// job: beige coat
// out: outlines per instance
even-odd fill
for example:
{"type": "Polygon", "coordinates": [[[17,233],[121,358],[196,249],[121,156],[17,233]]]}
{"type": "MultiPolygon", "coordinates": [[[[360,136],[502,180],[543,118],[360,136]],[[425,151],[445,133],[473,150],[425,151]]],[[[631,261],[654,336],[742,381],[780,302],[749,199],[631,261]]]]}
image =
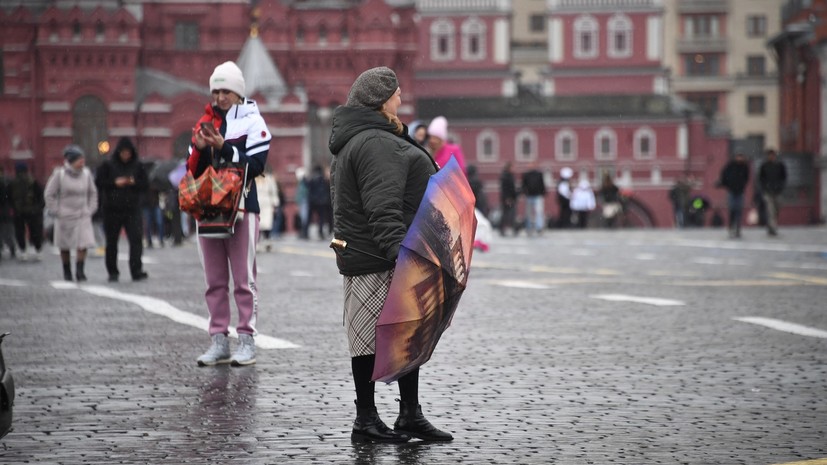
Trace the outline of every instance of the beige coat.
{"type": "Polygon", "coordinates": [[[274,209],[279,206],[278,189],[275,179],[271,174],[267,173],[255,178],[258,200],[260,208],[260,216],[259,230],[266,231],[272,230],[274,219],[274,209]]]}
{"type": "Polygon", "coordinates": [[[96,246],[92,221],[92,215],[97,210],[98,202],[98,194],[91,171],[85,167],[81,170],[75,170],[67,164],[54,170],[45,187],[44,194],[47,212],[55,218],[54,235],[54,244],[61,250],[82,249],[91,248],[96,246]]]}

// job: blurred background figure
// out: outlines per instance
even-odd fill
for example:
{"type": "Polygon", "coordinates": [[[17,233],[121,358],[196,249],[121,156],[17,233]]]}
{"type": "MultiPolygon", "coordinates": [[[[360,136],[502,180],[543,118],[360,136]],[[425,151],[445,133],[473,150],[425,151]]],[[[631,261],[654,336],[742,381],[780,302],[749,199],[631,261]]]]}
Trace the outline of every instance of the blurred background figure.
{"type": "Polygon", "coordinates": [[[596,202],[595,195],[588,180],[584,178],[579,181],[576,188],[573,190],[571,200],[571,208],[577,219],[577,226],[582,229],[588,228],[590,212],[596,208],[596,202]]]}
{"type": "Polygon", "coordinates": [[[746,156],[742,153],[737,153],[723,168],[720,176],[719,185],[727,189],[728,195],[729,221],[728,225],[730,238],[741,238],[741,227],[744,204],[744,192],[748,183],[750,174],[746,156]]]}
{"type": "Polygon", "coordinates": [[[296,168],[295,173],[297,180],[297,185],[295,195],[295,201],[297,206],[297,210],[295,220],[295,229],[298,231],[300,239],[308,239],[309,217],[309,191],[308,182],[304,168],[296,168]]]}
{"type": "Polygon", "coordinates": [[[565,229],[571,226],[572,210],[570,205],[572,192],[571,183],[571,178],[573,175],[573,170],[567,166],[561,169],[560,174],[561,178],[557,185],[556,193],[559,211],[559,216],[557,222],[557,227],[565,229]]]}
{"type": "Polygon", "coordinates": [[[25,261],[29,259],[27,244],[33,245],[34,250],[33,258],[40,261],[44,235],[43,230],[43,214],[45,203],[43,193],[43,188],[31,175],[27,165],[23,162],[18,162],[15,166],[15,177],[9,184],[9,189],[14,215],[14,226],[19,252],[19,259],[25,261]]]}
{"type": "Polygon", "coordinates": [[[64,149],[64,165],[55,169],[47,182],[44,195],[47,210],[54,219],[54,244],[59,250],[65,281],[73,281],[71,266],[71,252],[76,249],[76,269],[74,277],[80,282],[86,281],[85,268],[86,249],[96,246],[92,221],[92,216],[98,207],[98,195],[93,176],[85,164],[85,154],[79,146],[72,144],[64,149]]]}
{"type": "Polygon", "coordinates": [[[542,234],[545,226],[545,216],[544,197],[546,193],[546,187],[543,174],[537,167],[536,161],[529,164],[529,169],[522,174],[521,192],[525,195],[526,201],[525,209],[526,221],[526,229],[528,234],[532,235],[533,233],[542,234]]]}
{"type": "Polygon", "coordinates": [[[332,232],[330,185],[329,177],[325,172],[321,165],[316,165],[313,169],[308,185],[309,213],[304,235],[307,238],[309,234],[309,223],[315,219],[318,226],[318,238],[321,240],[326,239],[332,232]]]}
{"type": "Polygon", "coordinates": [[[600,194],[602,206],[602,218],[604,227],[609,228],[614,228],[623,211],[623,207],[619,188],[613,181],[610,173],[604,173],[600,190],[600,194]]]}
{"type": "Polygon", "coordinates": [[[168,183],[153,178],[149,181],[147,189],[143,195],[144,230],[146,242],[148,248],[154,248],[153,237],[154,235],[160,247],[164,247],[164,236],[165,236],[163,203],[166,202],[164,198],[168,189],[168,183]]]}
{"type": "Polygon", "coordinates": [[[409,134],[417,143],[423,147],[427,147],[428,137],[428,125],[420,120],[415,120],[410,123],[409,129],[409,134]]]}
{"type": "Polygon", "coordinates": [[[500,175],[500,194],[501,214],[499,224],[500,236],[506,236],[506,228],[510,228],[515,236],[519,233],[515,223],[518,192],[514,176],[510,162],[506,162],[500,175]]]}
{"type": "Polygon", "coordinates": [[[271,237],[274,226],[275,210],[279,204],[279,200],[277,190],[277,185],[271,169],[268,165],[262,175],[256,177],[255,180],[260,209],[259,218],[259,235],[260,243],[266,252],[270,252],[272,248],[271,237]]]}
{"type": "Polygon", "coordinates": [[[16,247],[14,241],[14,216],[10,197],[9,186],[9,181],[6,177],[4,168],[0,166],[0,259],[2,259],[2,254],[4,246],[8,247],[12,259],[16,257],[16,247]]]}
{"type": "Polygon", "coordinates": [[[766,209],[766,222],[768,235],[773,236],[777,235],[778,220],[779,198],[785,187],[787,179],[787,174],[785,165],[777,157],[776,150],[770,149],[766,151],[766,158],[759,168],[759,184],[766,209]]]}
{"type": "Polygon", "coordinates": [[[448,122],[446,118],[442,116],[438,116],[432,120],[427,129],[427,143],[434,159],[441,168],[446,165],[452,156],[456,159],[463,173],[466,173],[466,164],[464,155],[461,146],[448,142],[448,122]]]}
{"type": "Polygon", "coordinates": [[[669,197],[673,207],[675,227],[678,228],[684,228],[686,225],[686,216],[689,206],[691,187],[689,180],[685,176],[681,176],[675,183],[669,192],[669,197]]]}

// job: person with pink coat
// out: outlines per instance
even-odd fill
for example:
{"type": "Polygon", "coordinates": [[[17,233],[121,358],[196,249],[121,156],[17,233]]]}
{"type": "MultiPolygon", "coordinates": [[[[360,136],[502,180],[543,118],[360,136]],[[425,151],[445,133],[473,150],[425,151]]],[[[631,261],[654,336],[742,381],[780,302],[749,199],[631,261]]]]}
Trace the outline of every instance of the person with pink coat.
{"type": "Polygon", "coordinates": [[[448,142],[447,119],[443,116],[438,116],[432,120],[428,127],[428,138],[427,140],[428,146],[436,163],[441,167],[445,166],[453,155],[456,158],[463,173],[466,172],[465,160],[464,155],[460,146],[448,142]]]}

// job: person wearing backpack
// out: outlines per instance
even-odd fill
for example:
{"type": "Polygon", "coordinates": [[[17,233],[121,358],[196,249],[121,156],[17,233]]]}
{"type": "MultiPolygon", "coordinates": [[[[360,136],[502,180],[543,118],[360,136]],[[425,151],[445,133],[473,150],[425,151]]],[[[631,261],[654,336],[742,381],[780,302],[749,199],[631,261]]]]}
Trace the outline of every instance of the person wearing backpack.
{"type": "Polygon", "coordinates": [[[15,178],[9,183],[9,190],[11,203],[14,210],[14,228],[18,246],[20,260],[25,261],[29,259],[27,252],[27,242],[34,247],[35,251],[33,258],[37,260],[41,260],[41,251],[43,243],[43,213],[45,205],[43,192],[43,188],[38,181],[32,177],[26,164],[20,161],[15,167],[15,178]]]}

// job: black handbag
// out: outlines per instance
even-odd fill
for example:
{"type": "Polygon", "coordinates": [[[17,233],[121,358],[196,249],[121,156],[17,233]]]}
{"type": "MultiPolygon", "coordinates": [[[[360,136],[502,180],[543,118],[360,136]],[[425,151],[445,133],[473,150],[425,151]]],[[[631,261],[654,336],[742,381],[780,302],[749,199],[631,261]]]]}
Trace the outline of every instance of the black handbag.
{"type": "Polygon", "coordinates": [[[14,383],[11,372],[6,366],[2,352],[2,343],[4,339],[10,333],[0,334],[0,438],[2,438],[11,430],[12,422],[12,412],[14,400],[14,383]]]}

